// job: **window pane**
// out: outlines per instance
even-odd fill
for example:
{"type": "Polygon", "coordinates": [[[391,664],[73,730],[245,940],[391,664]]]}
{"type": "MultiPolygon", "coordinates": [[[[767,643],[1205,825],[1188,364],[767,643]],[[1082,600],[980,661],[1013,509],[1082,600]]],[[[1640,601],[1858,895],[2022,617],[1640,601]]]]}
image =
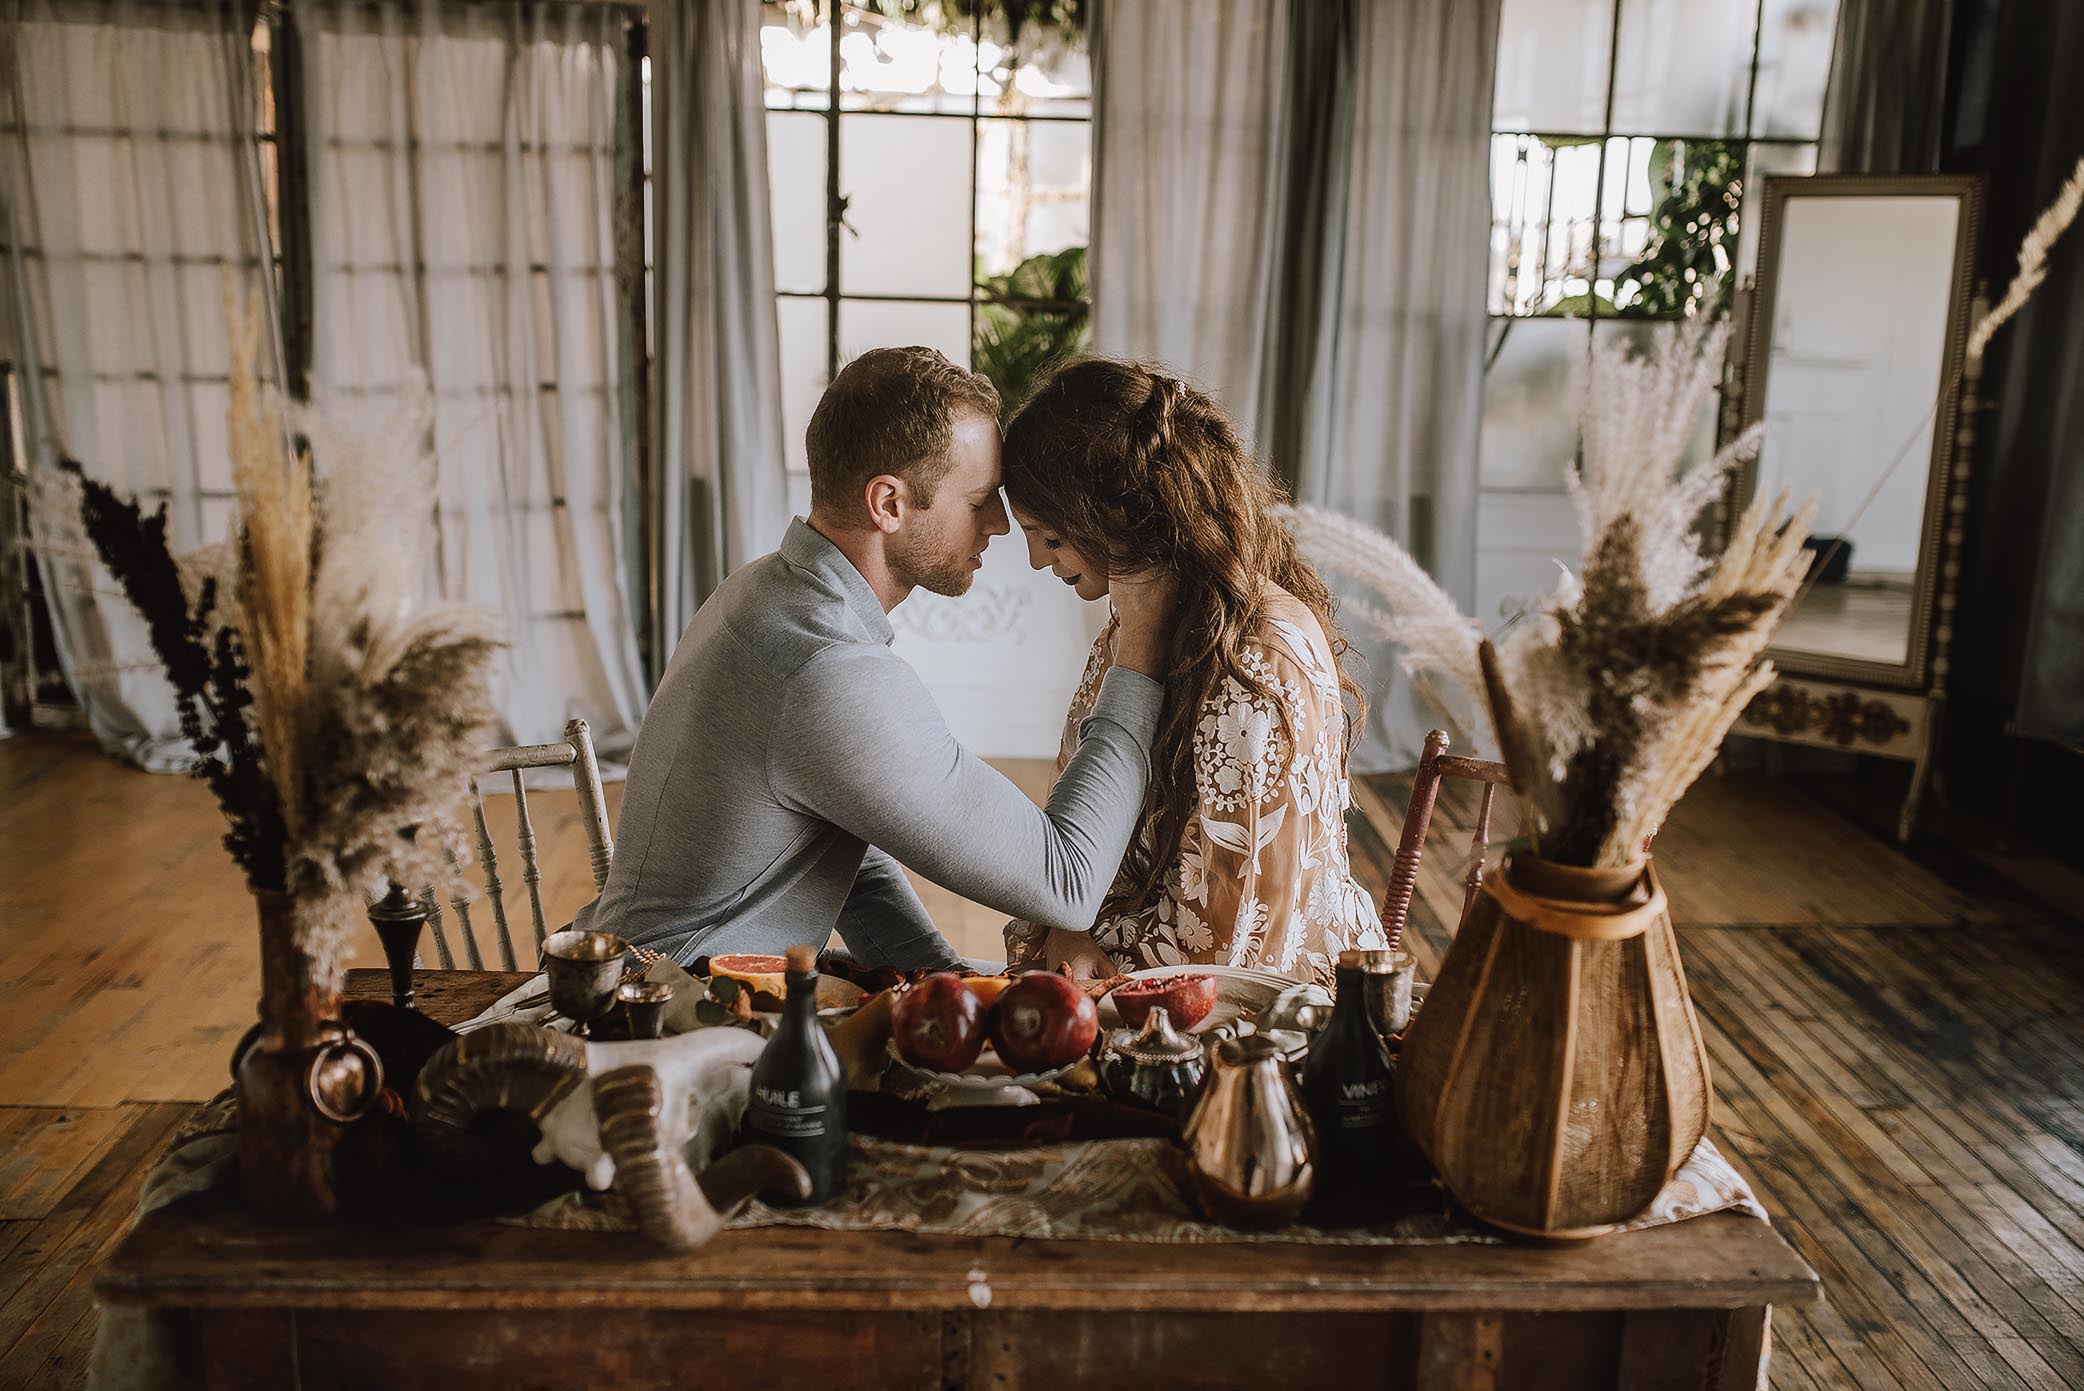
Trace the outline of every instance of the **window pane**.
{"type": "Polygon", "coordinates": [[[968,296],[971,282],[971,122],[947,119],[860,114],[843,116],[840,137],[841,187],[848,201],[841,241],[841,290],[855,294],[968,296]]]}
{"type": "Polygon", "coordinates": [[[1598,196],[1599,143],[1594,139],[1562,144],[1531,136],[1494,136],[1492,157],[1493,213],[1489,304],[1493,314],[1584,313],[1592,279],[1592,236],[1598,196]]]}
{"type": "Polygon", "coordinates": [[[1089,116],[1091,111],[1091,76],[1085,32],[1078,24],[1049,22],[1050,7],[1021,2],[1012,7],[1025,18],[1017,30],[1010,26],[1005,0],[991,0],[986,10],[978,50],[980,111],[1003,115],[1089,116]]]}
{"type": "Polygon", "coordinates": [[[1614,0],[1503,0],[1494,92],[1494,129],[1508,131],[1597,132],[1603,130],[1614,0]]]}
{"type": "Polygon", "coordinates": [[[1758,73],[1751,122],[1753,135],[1817,139],[1835,36],[1838,6],[1835,0],[1764,0],[1759,40],[1758,73]]]}
{"type": "Polygon", "coordinates": [[[1746,111],[1754,34],[1755,6],[1730,0],[1621,0],[1621,20],[1616,54],[1612,130],[1625,133],[1742,134],[1746,111]]]}
{"type": "Polygon", "coordinates": [[[983,274],[1005,275],[1031,256],[1084,245],[1088,242],[1091,126],[1087,123],[984,120],[978,129],[977,258],[983,274]]]}
{"type": "Polygon", "coordinates": [[[863,301],[842,301],[840,313],[840,349],[843,362],[875,347],[919,345],[937,349],[959,366],[969,367],[969,307],[965,304],[863,301]]]}
{"type": "Polygon", "coordinates": [[[804,438],[811,416],[828,380],[828,306],[825,300],[783,297],[777,300],[783,417],[786,468],[797,473],[807,470],[804,438]]]}
{"type": "Polygon", "coordinates": [[[1816,145],[1793,145],[1754,143],[1748,148],[1748,168],[1744,183],[1745,214],[1739,243],[1738,262],[1740,279],[1754,276],[1758,254],[1759,231],[1756,225],[1757,210],[1763,208],[1764,178],[1773,175],[1810,175],[1816,172],[1818,155],[1816,145]]]}
{"type": "Polygon", "coordinates": [[[1561,487],[1578,445],[1577,415],[1586,368],[1590,325],[1579,320],[1497,320],[1491,327],[1494,351],[1485,376],[1484,413],[1480,439],[1481,487],[1487,490],[1553,490],[1561,487]]]}
{"type": "Polygon", "coordinates": [[[825,114],[776,111],[767,115],[768,162],[776,285],[779,291],[818,293],[825,289],[827,240],[826,207],[827,158],[826,118],[825,114]]]}
{"type": "Polygon", "coordinates": [[[824,109],[828,106],[830,75],[830,30],[817,20],[824,7],[811,0],[769,0],[761,6],[762,24],[760,38],[766,105],[770,108],[824,109]]]}
{"type": "Polygon", "coordinates": [[[841,107],[847,110],[931,112],[971,115],[975,106],[978,62],[974,22],[958,13],[956,6],[942,5],[929,11],[938,23],[914,16],[894,18],[862,4],[846,3],[841,12],[841,107]]]}
{"type": "Polygon", "coordinates": [[[1724,307],[1733,284],[1729,276],[1735,257],[1737,203],[1741,194],[1739,146],[1727,142],[1655,140],[1645,137],[1617,137],[1609,142],[1602,213],[1602,257],[1597,292],[1620,313],[1674,318],[1702,307],[1724,307]]]}

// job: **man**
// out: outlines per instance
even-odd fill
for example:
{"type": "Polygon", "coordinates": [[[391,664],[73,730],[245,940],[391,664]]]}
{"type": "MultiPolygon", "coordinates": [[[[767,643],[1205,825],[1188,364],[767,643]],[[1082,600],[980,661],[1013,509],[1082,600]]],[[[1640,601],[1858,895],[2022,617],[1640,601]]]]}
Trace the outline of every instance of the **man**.
{"type": "Polygon", "coordinates": [[[1114,578],[1121,646],[1073,759],[1040,809],[1012,783],[957,744],[916,673],[891,651],[888,612],[919,586],[949,596],[967,591],[989,540],[1010,530],[999,486],[998,396],[989,382],[926,348],[874,349],[849,364],[827,388],[806,434],[813,495],[809,519],[792,522],[779,550],[737,570],[702,606],[677,647],[638,735],[622,805],[616,854],[604,892],[577,919],[684,960],[727,952],[780,953],[793,944],[823,946],[834,927],[858,960],[907,968],[960,963],[897,865],[1039,927],[1089,928],[1137,823],[1162,694],[1159,684],[1171,599],[1161,581],[1114,578]]]}

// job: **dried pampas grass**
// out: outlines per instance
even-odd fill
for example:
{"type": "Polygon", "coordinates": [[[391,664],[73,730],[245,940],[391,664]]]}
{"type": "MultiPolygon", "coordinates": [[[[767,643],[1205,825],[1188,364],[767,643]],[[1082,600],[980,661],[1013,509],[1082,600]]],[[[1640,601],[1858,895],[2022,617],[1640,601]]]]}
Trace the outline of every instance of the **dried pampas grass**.
{"type": "Polygon", "coordinates": [[[2027,233],[2018,252],[2019,268],[2001,300],[1971,330],[1967,344],[1967,357],[1977,359],[1983,355],[1996,332],[2022,309],[2046,276],[2048,253],[2084,208],[2084,156],[2080,158],[2074,171],[2027,233]]]}
{"type": "Polygon", "coordinates": [[[493,737],[491,673],[503,640],[497,618],[467,606],[418,604],[422,505],[433,467],[425,446],[428,403],[418,392],[374,435],[366,438],[313,410],[288,408],[257,373],[258,319],[228,290],[233,333],[229,434],[239,510],[237,540],[174,560],[167,547],[164,514],[150,518],[103,486],[83,479],[82,519],[98,551],[152,627],[155,648],[176,688],[184,725],[232,827],[226,843],[255,887],[288,891],[299,901],[289,927],[319,980],[335,982],[364,901],[393,883],[447,888],[467,854],[461,814],[473,761],[493,737]]]}
{"type": "Polygon", "coordinates": [[[1809,513],[1789,514],[1785,497],[1753,499],[1719,556],[1701,550],[1701,517],[1725,489],[1730,468],[1756,451],[1759,434],[1750,431],[1689,472],[1679,468],[1693,424],[1717,385],[1726,333],[1703,320],[1690,322],[1642,358],[1618,340],[1597,339],[1581,421],[1584,457],[1567,484],[1587,542],[1577,572],[1565,571],[1538,613],[1492,645],[1390,538],[1346,520],[1298,507],[1293,522],[1299,545],[1324,567],[1364,580],[1382,599],[1382,609],[1362,608],[1363,620],[1403,646],[1406,666],[1436,673],[1489,712],[1522,809],[1522,827],[1538,854],[1566,865],[1607,866],[1630,863],[1708,762],[1749,700],[1773,678],[1763,652],[1806,572],[1809,513]]]}

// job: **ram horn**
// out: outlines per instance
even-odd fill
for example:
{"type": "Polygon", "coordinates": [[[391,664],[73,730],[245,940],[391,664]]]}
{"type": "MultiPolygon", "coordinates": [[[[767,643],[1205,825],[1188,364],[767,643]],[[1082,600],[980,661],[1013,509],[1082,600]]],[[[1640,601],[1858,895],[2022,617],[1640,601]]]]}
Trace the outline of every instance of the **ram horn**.
{"type": "Polygon", "coordinates": [[[644,1233],[671,1249],[691,1250],[706,1244],[744,1203],[759,1193],[805,1200],[810,1194],[810,1177],[797,1160],[767,1145],[750,1145],[733,1152],[706,1170],[700,1182],[694,1177],[669,1114],[669,1099],[656,1069],[637,1063],[611,1070],[593,1079],[592,1094],[601,1143],[615,1164],[615,1189],[630,1204],[644,1233]]]}
{"type": "Polygon", "coordinates": [[[483,1134],[478,1123],[490,1111],[511,1111],[541,1125],[548,1113],[587,1078],[586,1044],[576,1037],[526,1022],[497,1023],[461,1036],[433,1056],[416,1078],[412,1126],[428,1155],[449,1168],[470,1169],[515,1156],[514,1138],[483,1134]]]}

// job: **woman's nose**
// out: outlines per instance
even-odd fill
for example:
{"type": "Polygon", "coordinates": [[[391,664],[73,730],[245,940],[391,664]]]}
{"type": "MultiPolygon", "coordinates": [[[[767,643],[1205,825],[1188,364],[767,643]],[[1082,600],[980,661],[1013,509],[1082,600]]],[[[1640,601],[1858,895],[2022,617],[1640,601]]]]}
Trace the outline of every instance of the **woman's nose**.
{"type": "Polygon", "coordinates": [[[1025,539],[1031,568],[1038,571],[1049,569],[1052,564],[1052,559],[1040,539],[1032,533],[1027,533],[1025,539]]]}

